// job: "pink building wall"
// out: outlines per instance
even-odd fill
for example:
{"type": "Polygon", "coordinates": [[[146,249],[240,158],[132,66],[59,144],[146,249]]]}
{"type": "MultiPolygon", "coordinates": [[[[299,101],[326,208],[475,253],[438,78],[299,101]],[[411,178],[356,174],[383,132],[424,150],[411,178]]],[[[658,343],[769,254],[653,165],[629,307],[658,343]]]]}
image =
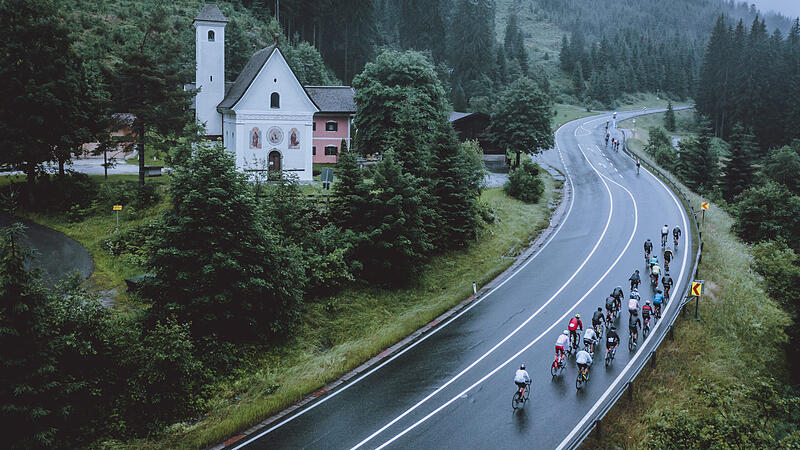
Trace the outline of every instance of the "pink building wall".
{"type": "Polygon", "coordinates": [[[315,153],[313,156],[313,163],[337,163],[342,139],[345,139],[349,147],[350,145],[350,115],[333,115],[317,114],[314,118],[315,128],[313,132],[313,141],[312,145],[315,149],[315,153]],[[325,148],[331,146],[336,147],[336,155],[325,155],[325,148]],[[337,126],[337,131],[327,131],[326,126],[328,122],[335,122],[337,126]]]}

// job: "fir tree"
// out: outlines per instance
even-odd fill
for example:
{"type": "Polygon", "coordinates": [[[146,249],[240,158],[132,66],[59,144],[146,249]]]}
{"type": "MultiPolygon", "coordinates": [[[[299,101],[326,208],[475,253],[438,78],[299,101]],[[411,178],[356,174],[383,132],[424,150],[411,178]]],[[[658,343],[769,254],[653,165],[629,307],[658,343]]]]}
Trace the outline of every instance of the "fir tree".
{"type": "Polygon", "coordinates": [[[332,221],[344,229],[352,230],[357,233],[363,233],[368,225],[362,221],[362,214],[366,207],[370,188],[364,183],[364,176],[357,160],[356,151],[342,151],[336,166],[336,181],[333,185],[330,207],[332,221]]]}
{"type": "Polygon", "coordinates": [[[675,113],[671,101],[669,101],[666,112],[664,118],[664,126],[668,131],[675,132],[676,128],[676,122],[675,113]]]}
{"type": "Polygon", "coordinates": [[[747,130],[742,125],[737,123],[733,128],[730,143],[730,159],[725,169],[724,183],[725,187],[724,195],[726,200],[731,201],[739,194],[752,184],[754,180],[754,170],[752,164],[754,154],[757,150],[757,146],[754,141],[755,137],[747,130]]]}
{"type": "Polygon", "coordinates": [[[150,313],[153,318],[167,317],[174,314],[181,323],[190,323],[193,337],[216,336],[228,340],[252,339],[264,335],[285,334],[295,322],[305,280],[302,267],[293,247],[283,247],[273,231],[267,228],[264,217],[255,202],[245,175],[237,171],[232,157],[219,145],[202,144],[196,147],[184,165],[176,167],[172,175],[171,188],[173,207],[163,215],[160,233],[155,236],[152,253],[147,264],[148,269],[156,275],[144,293],[155,303],[150,313]]]}

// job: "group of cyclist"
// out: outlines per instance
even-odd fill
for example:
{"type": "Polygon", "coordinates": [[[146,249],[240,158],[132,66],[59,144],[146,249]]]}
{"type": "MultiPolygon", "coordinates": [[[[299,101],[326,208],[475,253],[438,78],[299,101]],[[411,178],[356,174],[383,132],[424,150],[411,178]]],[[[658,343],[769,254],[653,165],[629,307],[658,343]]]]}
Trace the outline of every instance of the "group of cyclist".
{"type": "MultiPolygon", "coordinates": [[[[593,357],[598,343],[605,331],[606,350],[605,357],[607,365],[612,361],[620,341],[615,322],[621,309],[624,293],[621,286],[617,286],[605,299],[605,315],[602,306],[592,313],[591,326],[585,329],[579,313],[570,319],[567,328],[558,337],[555,344],[555,365],[563,365],[567,355],[574,350],[580,377],[586,374],[593,361],[593,357]],[[582,336],[583,348],[579,348],[579,341],[582,336]]],[[[654,291],[653,301],[648,300],[640,307],[641,297],[638,290],[642,278],[637,268],[630,278],[630,291],[628,303],[629,318],[628,322],[629,334],[629,348],[634,351],[640,330],[649,330],[649,325],[652,318],[660,319],[662,307],[668,299],[674,283],[669,273],[669,265],[672,261],[682,230],[676,225],[672,230],[675,251],[667,247],[667,238],[670,230],[666,224],[661,231],[662,252],[664,259],[664,272],[662,277],[658,256],[652,252],[654,243],[648,238],[644,244],[645,258],[654,291]],[[663,290],[658,287],[659,275],[663,290]]],[[[530,382],[530,378],[523,364],[516,373],[515,381],[522,391],[525,382],[530,382]]]]}

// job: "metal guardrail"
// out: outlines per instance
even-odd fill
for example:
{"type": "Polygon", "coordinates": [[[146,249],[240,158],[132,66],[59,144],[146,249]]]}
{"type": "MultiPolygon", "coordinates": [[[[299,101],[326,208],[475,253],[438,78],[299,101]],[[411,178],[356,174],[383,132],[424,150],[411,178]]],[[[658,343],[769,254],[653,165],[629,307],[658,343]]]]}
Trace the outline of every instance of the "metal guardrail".
{"type": "Polygon", "coordinates": [[[674,182],[661,170],[644,160],[628,148],[624,132],[622,145],[623,151],[633,158],[638,160],[666,183],[681,197],[684,209],[689,213],[697,243],[696,256],[690,274],[691,275],[680,296],[674,296],[670,301],[680,300],[680,306],[669,318],[669,325],[662,330],[658,335],[652,335],[655,341],[650,350],[644,357],[637,355],[640,360],[633,368],[626,381],[620,384],[604,403],[593,415],[581,431],[575,434],[566,445],[567,448],[577,448],[595,429],[599,429],[603,418],[627,391],[632,399],[633,382],[647,363],[651,361],[655,364],[656,350],[667,335],[672,335],[674,324],[684,307],[689,301],[689,294],[692,280],[697,278],[698,267],[701,261],[703,245],[701,232],[695,216],[694,208],[688,198],[678,185],[674,182]]]}

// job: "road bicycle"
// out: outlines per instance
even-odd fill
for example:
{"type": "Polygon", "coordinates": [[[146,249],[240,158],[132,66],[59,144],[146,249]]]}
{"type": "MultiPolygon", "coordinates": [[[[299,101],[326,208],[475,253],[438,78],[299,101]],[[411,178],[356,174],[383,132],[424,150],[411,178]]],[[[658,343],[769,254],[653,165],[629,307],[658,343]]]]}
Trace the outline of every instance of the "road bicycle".
{"type": "Polygon", "coordinates": [[[650,331],[650,317],[648,316],[644,318],[643,331],[643,339],[646,339],[650,331]]]}
{"type": "Polygon", "coordinates": [[[551,365],[551,377],[559,376],[562,374],[565,368],[565,362],[566,356],[559,353],[555,357],[554,361],[551,365]]]}
{"type": "Polygon", "coordinates": [[[647,250],[645,250],[645,263],[649,268],[649,264],[651,253],[651,252],[647,250]]]}
{"type": "Polygon", "coordinates": [[[615,303],[614,307],[610,310],[606,310],[606,314],[605,318],[606,322],[610,324],[615,320],[616,316],[616,300],[615,303]]]}
{"type": "Polygon", "coordinates": [[[651,289],[654,290],[657,288],[658,284],[658,275],[654,273],[653,272],[650,276],[651,280],[651,289]]]}
{"type": "Polygon", "coordinates": [[[589,343],[584,342],[584,350],[588,352],[589,354],[593,356],[594,355],[594,351],[596,347],[596,342],[593,341],[589,343]]]}
{"type": "Polygon", "coordinates": [[[676,236],[674,236],[674,250],[677,254],[679,238],[676,236]]]}
{"type": "Polygon", "coordinates": [[[667,240],[667,236],[666,234],[662,234],[661,237],[661,242],[662,252],[666,245],[667,240]]]}
{"type": "Polygon", "coordinates": [[[638,337],[636,332],[632,330],[629,330],[629,342],[628,347],[630,351],[635,351],[637,346],[637,339],[638,337]]]}
{"type": "Polygon", "coordinates": [[[529,380],[524,387],[518,387],[518,388],[512,398],[512,406],[513,410],[524,407],[525,402],[529,399],[530,393],[530,386],[531,382],[529,380]]]}
{"type": "Polygon", "coordinates": [[[604,331],[604,328],[603,323],[601,320],[595,328],[595,332],[597,336],[598,342],[602,339],[604,331]]]}
{"type": "Polygon", "coordinates": [[[661,317],[661,303],[656,303],[654,304],[655,310],[655,317],[658,319],[662,318],[661,317]]]}
{"type": "Polygon", "coordinates": [[[616,349],[616,345],[614,346],[613,346],[608,349],[607,350],[605,358],[605,366],[608,367],[611,365],[615,356],[616,349]]]}
{"type": "Polygon", "coordinates": [[[579,370],[578,373],[576,381],[576,389],[578,390],[582,389],[588,380],[588,366],[584,368],[579,370]]]}

